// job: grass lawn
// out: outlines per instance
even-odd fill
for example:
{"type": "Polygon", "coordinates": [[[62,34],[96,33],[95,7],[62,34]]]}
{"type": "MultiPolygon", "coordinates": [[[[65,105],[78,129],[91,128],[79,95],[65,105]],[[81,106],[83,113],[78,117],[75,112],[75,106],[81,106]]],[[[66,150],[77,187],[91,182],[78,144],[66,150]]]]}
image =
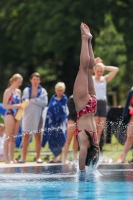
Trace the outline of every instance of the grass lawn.
{"type": "MultiPolygon", "coordinates": [[[[26,161],[29,162],[33,162],[35,158],[36,154],[35,147],[35,142],[33,137],[33,140],[29,145],[27,156],[26,161]]],[[[44,152],[50,151],[49,150],[47,143],[44,149],[43,147],[41,151],[41,156],[40,156],[42,160],[47,161],[48,161],[48,159],[46,155],[43,155],[43,151],[44,152]]],[[[15,158],[17,158],[20,154],[21,156],[21,148],[15,148],[15,158]]],[[[52,156],[53,157],[51,154],[50,158],[50,160],[52,156]]]]}
{"type": "MultiPolygon", "coordinates": [[[[107,157],[112,159],[114,161],[112,162],[117,162],[118,157],[121,155],[123,150],[124,146],[120,144],[115,136],[116,135],[112,135],[111,142],[111,144],[104,144],[103,149],[103,155],[105,155],[107,157]]],[[[133,157],[133,150],[130,150],[127,155],[126,158],[125,162],[128,163],[128,161],[130,161],[133,157]]]]}

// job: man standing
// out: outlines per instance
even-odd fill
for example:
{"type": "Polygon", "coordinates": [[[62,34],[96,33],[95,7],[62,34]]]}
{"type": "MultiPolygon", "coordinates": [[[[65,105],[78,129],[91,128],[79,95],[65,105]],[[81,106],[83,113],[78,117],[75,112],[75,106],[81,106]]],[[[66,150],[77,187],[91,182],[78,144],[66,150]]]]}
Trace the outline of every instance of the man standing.
{"type": "Polygon", "coordinates": [[[36,72],[32,74],[30,78],[30,85],[24,89],[22,99],[23,101],[27,99],[29,99],[29,105],[25,108],[24,113],[22,120],[22,130],[23,134],[22,153],[22,159],[18,161],[20,162],[18,163],[25,163],[30,137],[34,134],[35,138],[36,148],[36,161],[37,163],[41,163],[44,162],[40,159],[41,145],[41,138],[42,118],[42,113],[44,109],[47,105],[48,101],[47,93],[45,89],[40,85],[39,85],[41,81],[41,77],[39,73],[36,72]]]}

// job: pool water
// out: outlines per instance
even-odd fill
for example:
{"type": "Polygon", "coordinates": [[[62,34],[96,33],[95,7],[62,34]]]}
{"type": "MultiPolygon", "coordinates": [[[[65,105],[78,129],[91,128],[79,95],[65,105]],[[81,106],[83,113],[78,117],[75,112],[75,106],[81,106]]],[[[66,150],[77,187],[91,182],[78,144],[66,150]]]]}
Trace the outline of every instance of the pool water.
{"type": "Polygon", "coordinates": [[[37,199],[35,200],[46,199],[50,200],[57,199],[69,199],[74,200],[78,199],[107,200],[133,200],[133,165],[102,165],[97,168],[102,175],[103,176],[96,176],[89,174],[85,177],[81,178],[77,175],[75,169],[71,166],[58,166],[30,168],[24,169],[20,168],[12,169],[11,168],[7,170],[1,171],[0,178],[0,199],[5,200],[11,199],[18,200],[32,200],[37,199]]]}

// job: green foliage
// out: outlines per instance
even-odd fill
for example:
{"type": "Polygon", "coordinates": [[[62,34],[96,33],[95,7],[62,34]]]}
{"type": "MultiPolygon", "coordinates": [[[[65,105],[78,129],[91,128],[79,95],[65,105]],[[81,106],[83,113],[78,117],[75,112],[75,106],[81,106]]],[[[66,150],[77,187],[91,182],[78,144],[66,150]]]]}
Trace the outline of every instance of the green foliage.
{"type": "Polygon", "coordinates": [[[79,64],[80,42],[80,23],[83,21],[87,23],[91,28],[93,35],[98,35],[99,27],[103,26],[104,18],[104,14],[106,11],[106,3],[102,0],[101,1],[93,0],[87,2],[84,0],[81,2],[80,0],[76,1],[65,0],[59,1],[45,1],[41,0],[39,1],[31,0],[27,1],[14,0],[10,1],[1,1],[0,22],[0,44],[1,42],[0,51],[0,70],[2,71],[0,78],[5,77],[0,87],[1,94],[6,87],[8,79],[12,76],[13,73],[21,73],[24,78],[23,88],[28,84],[29,77],[33,71],[38,71],[43,75],[42,82],[43,86],[47,89],[50,95],[53,93],[54,85],[57,81],[65,81],[67,88],[67,94],[69,95],[72,93],[73,85],[79,64]]]}
{"type": "MultiPolygon", "coordinates": [[[[115,78],[110,82],[108,84],[108,90],[114,90],[121,93],[122,95],[123,89],[122,84],[121,84],[124,74],[125,76],[127,58],[126,53],[126,47],[124,43],[124,39],[122,34],[117,31],[112,21],[111,16],[110,14],[106,14],[105,17],[104,24],[104,28],[101,29],[98,37],[96,38],[95,43],[95,57],[101,57],[105,65],[110,66],[117,66],[119,69],[119,71],[115,78]]],[[[118,99],[120,99],[119,102],[121,105],[121,98],[118,99]]]]}
{"type": "MultiPolygon", "coordinates": [[[[20,73],[24,78],[22,89],[28,84],[30,75],[35,71],[39,71],[42,76],[42,84],[48,91],[50,97],[54,91],[54,86],[57,81],[64,81],[66,85],[66,92],[68,96],[72,93],[74,81],[78,70],[81,41],[80,37],[80,24],[82,21],[88,24],[94,37],[93,42],[93,47],[95,50],[95,54],[101,56],[106,64],[114,65],[119,67],[120,71],[117,77],[111,84],[119,85],[125,71],[126,55],[128,66],[129,76],[128,85],[131,85],[133,79],[132,72],[132,33],[131,31],[133,26],[132,17],[132,10],[133,0],[129,0],[128,2],[124,2],[121,0],[108,0],[106,1],[102,0],[78,1],[62,0],[61,2],[56,0],[52,1],[46,1],[42,0],[38,1],[32,0],[27,1],[25,0],[18,0],[6,1],[2,0],[0,4],[0,71],[1,69],[0,78],[1,82],[0,87],[0,97],[1,97],[9,79],[14,73],[20,73]],[[116,28],[115,30],[107,11],[109,10],[116,28]]],[[[110,86],[108,87],[112,88],[115,86],[110,86]]],[[[125,76],[124,79],[126,81],[125,76]]]]}
{"type": "Polygon", "coordinates": [[[133,45],[132,40],[133,36],[132,32],[133,28],[133,20],[132,22],[133,14],[132,10],[133,6],[133,0],[124,1],[122,0],[117,1],[113,0],[111,1],[112,11],[111,13],[114,24],[116,28],[119,32],[123,33],[124,39],[125,44],[127,49],[127,55],[126,53],[127,58],[127,62],[125,74],[123,78],[123,83],[125,84],[124,89],[125,87],[125,93],[127,96],[127,94],[129,90],[132,86],[133,80],[133,58],[132,53],[133,45]]]}

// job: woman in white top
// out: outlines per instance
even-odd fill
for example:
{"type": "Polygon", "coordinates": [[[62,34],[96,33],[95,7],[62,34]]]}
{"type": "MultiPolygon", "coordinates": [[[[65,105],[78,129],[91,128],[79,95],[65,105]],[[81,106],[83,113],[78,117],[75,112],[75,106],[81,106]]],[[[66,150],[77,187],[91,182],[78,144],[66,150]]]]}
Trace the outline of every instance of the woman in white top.
{"type": "Polygon", "coordinates": [[[97,111],[94,118],[96,123],[97,129],[98,140],[100,143],[100,139],[104,126],[104,124],[106,120],[106,114],[107,114],[106,110],[106,106],[107,98],[106,93],[107,83],[113,79],[116,75],[119,69],[117,67],[109,66],[105,66],[102,62],[101,58],[97,57],[99,58],[95,58],[94,74],[93,78],[95,90],[96,91],[97,105],[97,111]],[[109,73],[103,76],[104,70],[109,71],[109,73]]]}

